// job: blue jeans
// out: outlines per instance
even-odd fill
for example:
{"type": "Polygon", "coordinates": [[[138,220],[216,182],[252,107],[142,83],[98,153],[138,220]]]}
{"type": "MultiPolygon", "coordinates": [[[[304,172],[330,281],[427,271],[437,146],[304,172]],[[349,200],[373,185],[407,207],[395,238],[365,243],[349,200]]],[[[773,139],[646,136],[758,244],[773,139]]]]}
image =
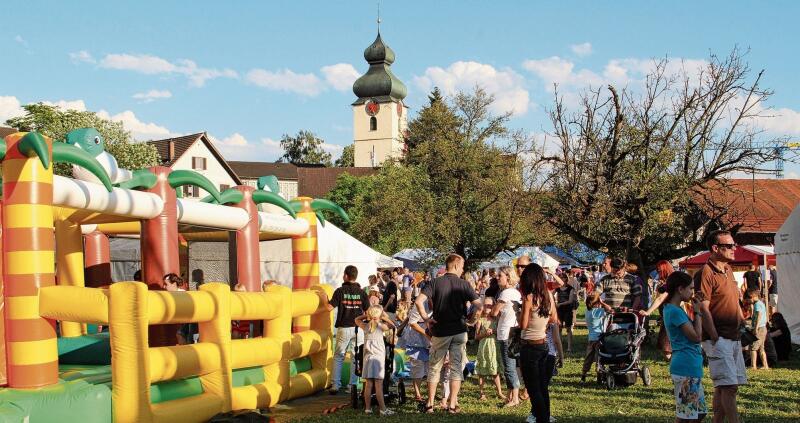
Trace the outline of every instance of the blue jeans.
{"type": "Polygon", "coordinates": [[[520,353],[520,361],[523,377],[531,402],[531,414],[535,416],[537,422],[549,422],[550,416],[550,405],[548,385],[549,379],[552,375],[552,368],[548,376],[546,361],[548,354],[548,348],[546,344],[539,344],[535,345],[523,344],[520,353]]]}
{"type": "Polygon", "coordinates": [[[354,347],[363,342],[363,333],[359,332],[359,337],[362,342],[357,342],[354,327],[341,327],[336,329],[334,353],[334,363],[332,375],[332,388],[338,390],[341,386],[341,374],[342,366],[346,352],[350,350],[351,354],[350,377],[349,384],[353,385],[357,384],[357,378],[355,374],[355,367],[354,347]]]}
{"type": "Polygon", "coordinates": [[[519,389],[520,383],[516,368],[518,362],[514,359],[509,357],[508,353],[510,342],[510,340],[497,340],[497,344],[504,369],[504,375],[508,389],[519,389]]]}

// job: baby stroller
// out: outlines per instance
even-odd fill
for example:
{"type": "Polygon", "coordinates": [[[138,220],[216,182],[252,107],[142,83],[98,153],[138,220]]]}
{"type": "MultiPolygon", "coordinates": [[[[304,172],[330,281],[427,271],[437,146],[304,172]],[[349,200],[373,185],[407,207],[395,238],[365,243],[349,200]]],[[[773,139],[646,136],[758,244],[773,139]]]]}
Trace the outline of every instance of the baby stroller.
{"type": "MultiPolygon", "coordinates": [[[[394,371],[395,341],[396,328],[392,328],[389,341],[384,335],[385,357],[385,365],[384,363],[385,375],[383,381],[383,387],[384,401],[388,404],[393,403],[404,404],[406,400],[405,384],[401,378],[395,385],[394,371]]],[[[355,346],[355,352],[353,361],[356,376],[360,378],[362,374],[364,351],[364,344],[355,346]]],[[[363,385],[360,393],[357,388],[351,389],[351,404],[353,409],[359,409],[363,402],[363,385]]],[[[355,326],[356,339],[357,339],[359,327],[355,326]]],[[[373,401],[375,400],[373,392],[373,401]]]]}
{"type": "Polygon", "coordinates": [[[599,348],[597,356],[597,382],[610,390],[618,386],[629,386],[635,384],[637,378],[641,376],[644,386],[650,386],[652,380],[650,370],[647,365],[642,365],[640,351],[646,332],[641,326],[637,313],[625,311],[618,311],[607,315],[605,324],[606,330],[599,338],[599,348]]]}

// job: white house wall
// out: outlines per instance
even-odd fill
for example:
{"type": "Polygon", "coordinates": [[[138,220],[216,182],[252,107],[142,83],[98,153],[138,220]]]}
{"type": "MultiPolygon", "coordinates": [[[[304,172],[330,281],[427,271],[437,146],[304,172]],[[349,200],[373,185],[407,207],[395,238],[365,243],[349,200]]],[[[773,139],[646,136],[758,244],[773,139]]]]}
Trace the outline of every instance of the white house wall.
{"type": "MultiPolygon", "coordinates": [[[[218,188],[223,184],[232,187],[236,185],[235,181],[213,154],[203,141],[198,139],[172,166],[172,170],[192,170],[203,175],[211,181],[218,188]],[[193,169],[192,166],[193,157],[202,157],[206,159],[206,170],[193,169]]],[[[206,191],[200,189],[200,195],[194,199],[198,200],[208,195],[206,191]]],[[[195,197],[186,197],[190,199],[195,197]]]]}

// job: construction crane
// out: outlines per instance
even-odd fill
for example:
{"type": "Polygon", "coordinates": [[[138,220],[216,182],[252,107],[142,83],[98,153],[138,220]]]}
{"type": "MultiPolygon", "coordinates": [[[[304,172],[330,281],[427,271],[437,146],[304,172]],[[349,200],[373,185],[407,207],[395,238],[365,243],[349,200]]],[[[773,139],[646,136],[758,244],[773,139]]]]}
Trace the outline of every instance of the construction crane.
{"type": "MultiPolygon", "coordinates": [[[[763,143],[755,143],[745,147],[734,148],[736,149],[759,150],[773,150],[775,157],[775,169],[769,172],[774,174],[777,179],[784,179],[784,157],[786,152],[792,150],[800,150],[800,141],[777,140],[763,143]]],[[[715,150],[713,147],[711,150],[715,150]]]]}
{"type": "Polygon", "coordinates": [[[800,141],[777,141],[779,142],[774,142],[760,146],[754,146],[754,148],[770,148],[774,149],[775,155],[775,175],[776,179],[784,179],[784,155],[787,150],[796,150],[800,149],[800,141]]]}

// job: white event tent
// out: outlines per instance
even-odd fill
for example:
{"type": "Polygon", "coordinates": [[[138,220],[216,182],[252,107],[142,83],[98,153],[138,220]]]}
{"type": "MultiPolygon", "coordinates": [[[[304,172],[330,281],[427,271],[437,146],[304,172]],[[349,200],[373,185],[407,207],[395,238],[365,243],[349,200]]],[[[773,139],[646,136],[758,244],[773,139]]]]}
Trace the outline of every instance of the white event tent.
{"type": "Polygon", "coordinates": [[[796,276],[800,274],[800,206],[797,206],[792,212],[775,235],[775,250],[777,262],[778,282],[778,309],[784,316],[789,326],[794,342],[800,341],[800,285],[796,276]]]}

